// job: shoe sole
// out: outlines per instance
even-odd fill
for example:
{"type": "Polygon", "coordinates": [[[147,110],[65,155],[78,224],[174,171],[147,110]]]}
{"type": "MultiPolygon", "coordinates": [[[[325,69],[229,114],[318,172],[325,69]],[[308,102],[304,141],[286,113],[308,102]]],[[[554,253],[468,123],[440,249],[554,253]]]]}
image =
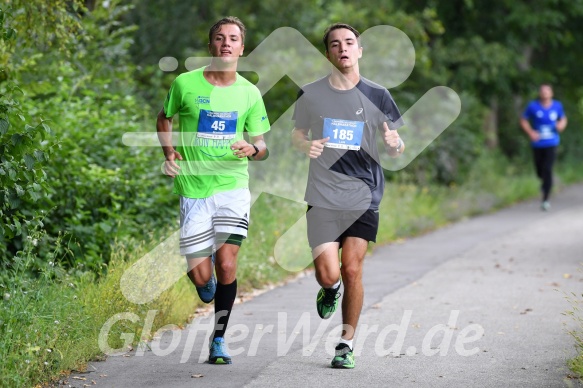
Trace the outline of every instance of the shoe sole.
{"type": "Polygon", "coordinates": [[[209,359],[209,363],[212,364],[230,364],[232,363],[231,359],[226,359],[222,357],[218,357],[214,359],[209,359]]]}
{"type": "Polygon", "coordinates": [[[211,299],[207,301],[202,299],[202,297],[201,299],[199,294],[199,297],[202,302],[207,304],[212,302],[214,299],[214,297],[211,299]]]}
{"type": "Polygon", "coordinates": [[[326,316],[323,316],[318,310],[318,316],[319,314],[320,318],[325,320],[331,318],[334,314],[335,312],[332,313],[326,316]]]}
{"type": "MultiPolygon", "coordinates": [[[[337,369],[353,369],[355,366],[354,357],[352,357],[352,363],[343,363],[342,361],[338,361],[334,360],[331,362],[331,367],[337,369]]],[[[345,361],[350,361],[349,359],[347,360],[342,360],[345,361]]]]}
{"type": "Polygon", "coordinates": [[[356,366],[354,365],[336,365],[332,365],[330,366],[334,369],[352,369],[356,366]]]}
{"type": "Polygon", "coordinates": [[[199,296],[200,300],[204,303],[206,304],[210,303],[214,300],[214,296],[209,300],[208,301],[201,298],[200,299],[200,294],[199,296]]]}

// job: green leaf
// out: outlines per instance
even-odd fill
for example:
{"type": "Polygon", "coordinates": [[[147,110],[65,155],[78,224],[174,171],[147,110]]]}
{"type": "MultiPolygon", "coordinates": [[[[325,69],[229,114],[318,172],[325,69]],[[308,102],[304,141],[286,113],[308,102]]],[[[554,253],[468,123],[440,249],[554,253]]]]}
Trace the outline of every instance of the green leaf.
{"type": "Polygon", "coordinates": [[[24,162],[26,166],[29,170],[32,170],[34,168],[35,160],[32,155],[27,154],[25,155],[24,156],[24,162]]]}
{"type": "Polygon", "coordinates": [[[42,197],[39,193],[29,188],[28,193],[32,199],[32,200],[36,202],[37,201],[42,197]]]}
{"type": "Polygon", "coordinates": [[[8,28],[4,34],[4,40],[9,40],[13,38],[16,34],[14,29],[8,28]]]}
{"type": "Polygon", "coordinates": [[[9,122],[5,119],[0,119],[0,135],[3,135],[7,133],[9,126],[9,122]]]}
{"type": "Polygon", "coordinates": [[[15,189],[18,196],[21,196],[25,194],[25,192],[21,186],[17,184],[15,184],[14,186],[14,190],[15,189]]]}
{"type": "Polygon", "coordinates": [[[14,134],[11,139],[13,145],[18,145],[22,142],[23,136],[23,135],[16,133],[18,134],[14,134]]]}
{"type": "Polygon", "coordinates": [[[39,150],[35,150],[34,153],[34,155],[37,161],[42,162],[42,161],[46,160],[45,154],[44,152],[39,150]]]}
{"type": "Polygon", "coordinates": [[[8,200],[8,202],[10,206],[11,209],[17,209],[21,202],[18,198],[14,197],[10,197],[8,200]]]}
{"type": "Polygon", "coordinates": [[[23,170],[21,172],[22,178],[24,178],[24,180],[30,182],[34,181],[34,174],[31,174],[31,171],[23,170]]]}
{"type": "Polygon", "coordinates": [[[99,226],[105,233],[109,233],[110,232],[112,228],[110,224],[109,223],[101,222],[100,224],[99,222],[99,226]]]}
{"type": "Polygon", "coordinates": [[[13,225],[15,229],[12,229],[15,231],[15,235],[20,235],[22,230],[21,224],[17,218],[13,217],[13,225]]]}

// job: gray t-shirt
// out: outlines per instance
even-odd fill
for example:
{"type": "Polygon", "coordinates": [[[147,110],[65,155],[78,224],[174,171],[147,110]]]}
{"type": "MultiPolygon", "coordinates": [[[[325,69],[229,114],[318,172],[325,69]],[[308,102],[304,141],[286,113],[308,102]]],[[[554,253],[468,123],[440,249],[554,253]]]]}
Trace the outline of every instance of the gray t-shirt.
{"type": "Polygon", "coordinates": [[[384,176],[379,160],[377,137],[383,135],[383,122],[387,122],[389,128],[393,130],[402,126],[403,122],[399,110],[387,89],[362,77],[356,86],[350,90],[338,90],[331,86],[327,76],[304,86],[299,92],[293,117],[296,129],[310,129],[313,140],[330,137],[322,154],[318,158],[310,160],[309,173],[305,196],[306,202],[312,206],[340,210],[377,210],[384,191],[384,176]]]}

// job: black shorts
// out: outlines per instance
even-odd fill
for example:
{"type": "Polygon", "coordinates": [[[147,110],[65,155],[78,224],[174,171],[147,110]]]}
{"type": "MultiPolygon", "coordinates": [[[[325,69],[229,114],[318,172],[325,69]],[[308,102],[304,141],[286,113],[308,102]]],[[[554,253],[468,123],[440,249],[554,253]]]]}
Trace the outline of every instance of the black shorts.
{"type": "Polygon", "coordinates": [[[308,206],[306,217],[309,243],[312,249],[324,243],[333,242],[339,242],[341,246],[343,239],[347,237],[358,237],[370,242],[376,242],[376,237],[378,230],[379,218],[379,214],[378,210],[362,210],[352,211],[334,210],[308,206]]]}

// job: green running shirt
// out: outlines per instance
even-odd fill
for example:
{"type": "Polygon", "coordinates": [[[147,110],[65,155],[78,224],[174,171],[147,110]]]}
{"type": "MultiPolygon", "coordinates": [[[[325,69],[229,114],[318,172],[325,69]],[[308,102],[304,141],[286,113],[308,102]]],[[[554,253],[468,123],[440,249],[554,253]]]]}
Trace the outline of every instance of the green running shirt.
{"type": "Polygon", "coordinates": [[[258,136],[269,131],[270,125],[260,91],[254,85],[238,74],[235,82],[227,87],[218,87],[211,84],[203,76],[204,67],[180,75],[174,80],[164,103],[165,116],[169,118],[179,113],[179,130],[173,137],[176,150],[182,155],[183,161],[175,160],[180,167],[180,174],[174,178],[174,193],[190,198],[205,198],[221,192],[242,188],[247,188],[249,179],[247,158],[237,158],[229,147],[238,140],[242,140],[244,131],[248,132],[249,136],[258,136]],[[175,143],[177,134],[179,142],[175,143]]]}

